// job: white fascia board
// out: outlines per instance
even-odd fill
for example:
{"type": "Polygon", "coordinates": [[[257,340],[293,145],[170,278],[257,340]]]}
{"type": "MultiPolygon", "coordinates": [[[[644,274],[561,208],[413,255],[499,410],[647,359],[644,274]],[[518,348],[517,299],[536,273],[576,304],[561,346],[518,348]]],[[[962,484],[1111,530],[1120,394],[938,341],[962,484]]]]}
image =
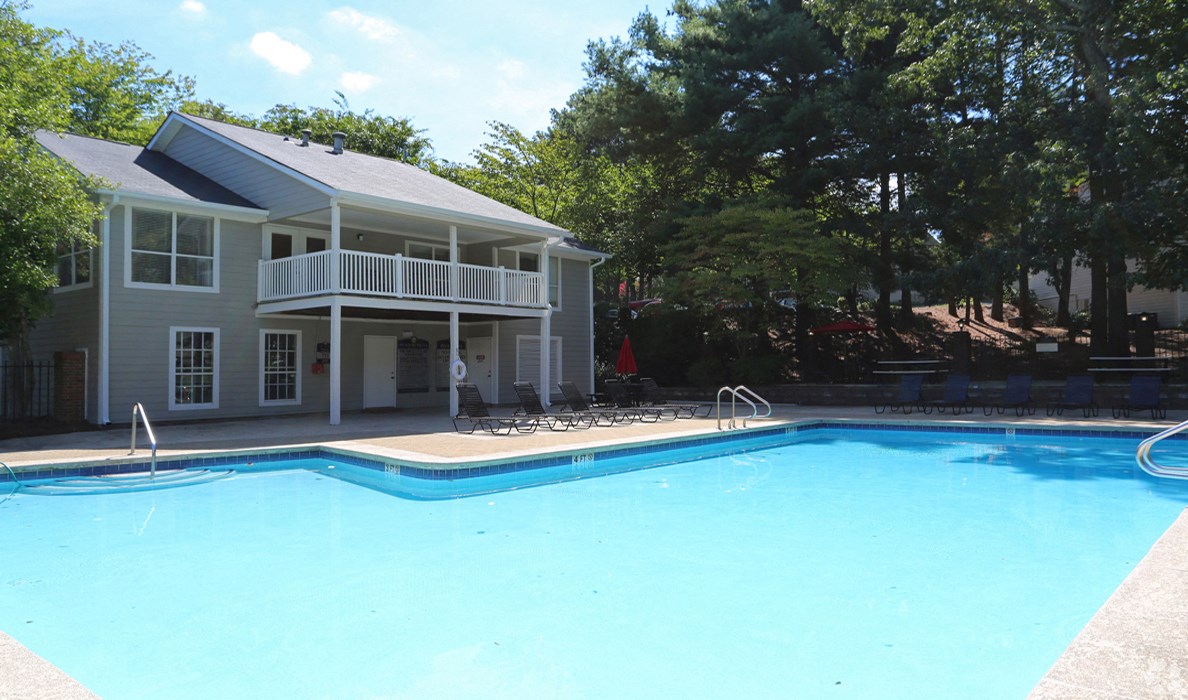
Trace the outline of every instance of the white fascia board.
{"type": "Polygon", "coordinates": [[[282,172],[330,197],[336,196],[335,189],[290,167],[268,157],[239,143],[190,120],[175,112],[171,112],[146,148],[163,152],[177,132],[177,124],[182,124],[267,166],[282,172]]]}
{"type": "Polygon", "coordinates": [[[340,205],[352,205],[391,213],[415,216],[458,225],[475,225],[512,233],[549,238],[571,238],[574,234],[561,228],[525,224],[425,205],[403,202],[373,195],[351,192],[339,192],[338,197],[340,205]]]}
{"type": "Polygon", "coordinates": [[[96,193],[105,198],[119,197],[121,204],[142,204],[150,206],[166,207],[174,211],[204,215],[217,215],[223,218],[253,223],[265,223],[269,217],[269,210],[214,203],[210,203],[159,195],[154,195],[116,190],[97,190],[96,193]]]}

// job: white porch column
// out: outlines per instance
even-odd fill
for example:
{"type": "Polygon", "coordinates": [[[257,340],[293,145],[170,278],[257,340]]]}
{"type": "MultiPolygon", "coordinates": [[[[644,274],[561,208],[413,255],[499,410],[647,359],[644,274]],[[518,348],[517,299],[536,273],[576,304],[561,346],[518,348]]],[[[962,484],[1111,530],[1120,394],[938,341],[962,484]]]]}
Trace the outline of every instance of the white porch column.
{"type": "MultiPolygon", "coordinates": [[[[450,294],[452,300],[457,301],[459,297],[460,287],[460,275],[458,254],[457,227],[452,224],[449,228],[450,261],[451,265],[450,274],[450,294]]],[[[452,358],[457,356],[452,353],[452,358]]],[[[456,345],[453,349],[456,351],[456,345]]]]}
{"type": "Polygon", "coordinates": [[[540,321],[540,383],[538,390],[542,404],[547,407],[551,404],[550,398],[551,392],[550,387],[551,375],[551,318],[552,308],[546,310],[540,321]]]}
{"type": "MultiPolygon", "coordinates": [[[[459,348],[459,313],[456,311],[451,311],[449,316],[450,349],[449,354],[451,367],[454,361],[460,359],[459,348]]],[[[459,409],[458,398],[458,394],[453,382],[451,380],[449,390],[449,409],[451,417],[456,416],[459,409]]],[[[450,255],[453,256],[453,250],[450,255]]]]}
{"type": "MultiPolygon", "coordinates": [[[[338,294],[341,290],[340,271],[341,249],[341,212],[337,198],[331,198],[330,202],[331,208],[331,260],[330,279],[331,293],[338,294]]],[[[331,353],[336,352],[332,346],[331,353]]]]}
{"type": "Polygon", "coordinates": [[[331,301],[330,332],[330,397],[330,425],[339,425],[341,421],[341,374],[343,353],[341,343],[341,331],[342,319],[341,302],[336,298],[331,301]]]}
{"type": "MultiPolygon", "coordinates": [[[[99,248],[100,262],[100,279],[98,321],[99,326],[98,357],[98,387],[96,423],[100,425],[110,424],[110,275],[111,263],[110,255],[111,247],[111,217],[114,210],[119,203],[119,195],[115,194],[110,204],[105,208],[101,231],[101,239],[99,248]]],[[[130,212],[125,206],[124,215],[127,230],[130,225],[130,212]]],[[[126,245],[130,244],[130,236],[126,236],[126,245]]]]}

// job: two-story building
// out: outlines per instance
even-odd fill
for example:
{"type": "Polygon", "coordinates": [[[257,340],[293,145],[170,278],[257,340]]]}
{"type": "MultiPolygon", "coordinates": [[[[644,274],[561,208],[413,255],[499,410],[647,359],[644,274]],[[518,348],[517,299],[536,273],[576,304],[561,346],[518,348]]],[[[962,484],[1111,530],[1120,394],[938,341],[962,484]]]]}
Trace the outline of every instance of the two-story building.
{"type": "Polygon", "coordinates": [[[101,177],[110,185],[94,193],[104,205],[97,249],[62,251],[53,315],[39,322],[31,338],[36,355],[68,350],[86,353],[87,418],[98,423],[119,422],[137,401],[157,420],[328,412],[331,425],[340,423],[342,411],[419,407],[458,410],[453,383],[464,372],[490,402],[512,400],[511,382],[525,379],[545,388],[569,378],[590,391],[593,384],[592,270],[607,257],[582,245],[567,231],[402,162],[351,152],[340,133],[330,145],[191,116],[172,112],[145,148],[85,137],[40,133],[39,143],[83,174],[101,177]]]}

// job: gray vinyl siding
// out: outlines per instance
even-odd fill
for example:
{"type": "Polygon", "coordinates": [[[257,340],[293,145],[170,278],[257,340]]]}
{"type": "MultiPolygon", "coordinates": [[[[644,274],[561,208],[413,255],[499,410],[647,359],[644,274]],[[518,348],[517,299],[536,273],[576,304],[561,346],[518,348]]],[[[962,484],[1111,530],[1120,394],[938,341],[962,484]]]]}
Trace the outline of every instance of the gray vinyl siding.
{"type": "MultiPolygon", "coordinates": [[[[1188,318],[1188,305],[1183,292],[1147,288],[1137,284],[1127,294],[1127,307],[1129,313],[1157,313],[1160,328],[1174,328],[1188,318]]],[[[1070,307],[1071,311],[1088,310],[1091,296],[1091,276],[1089,268],[1078,265],[1073,268],[1070,290],[1070,307]]],[[[1031,287],[1041,305],[1053,309],[1057,307],[1058,300],[1055,288],[1048,282],[1045,272],[1032,275],[1030,282],[1031,287]]],[[[1131,259],[1127,264],[1132,271],[1135,266],[1135,262],[1131,259]]]]}
{"type": "MultiPolygon", "coordinates": [[[[549,392],[557,399],[559,393],[554,384],[561,379],[574,381],[583,392],[593,391],[590,385],[591,350],[589,341],[591,308],[588,269],[588,264],[584,261],[553,258],[551,264],[562,263],[561,288],[561,310],[551,316],[550,335],[562,338],[562,377],[550,377],[554,385],[549,392]]],[[[499,345],[499,402],[507,402],[515,399],[511,387],[516,378],[517,362],[517,336],[540,336],[540,319],[518,319],[500,323],[499,345]]],[[[539,384],[539,379],[531,378],[533,384],[539,384]]]]}
{"type": "Polygon", "coordinates": [[[97,248],[93,253],[91,286],[87,288],[61,290],[48,293],[53,308],[49,315],[37,321],[30,336],[30,341],[33,359],[40,361],[51,361],[55,352],[87,350],[87,395],[86,418],[93,421],[97,416],[97,399],[99,312],[100,254],[97,248]]]}
{"type": "MultiPolygon", "coordinates": [[[[142,402],[153,421],[194,420],[293,413],[328,413],[330,373],[314,374],[311,367],[316,357],[316,344],[330,341],[329,318],[257,317],[255,307],[258,261],[261,255],[262,226],[219,218],[219,293],[125,287],[125,219],[130,209],[123,205],[113,208],[111,225],[110,416],[114,423],[127,423],[133,403],[142,402]],[[219,329],[219,408],[169,410],[172,361],[170,354],[170,327],[219,329]],[[260,332],[261,328],[301,332],[301,404],[260,406],[260,332]]],[[[93,287],[55,295],[55,315],[39,324],[35,337],[37,353],[48,358],[56,350],[86,347],[91,361],[88,416],[97,417],[99,257],[95,258],[93,287]]],[[[589,298],[587,262],[562,260],[562,309],[552,316],[552,335],[563,336],[563,376],[589,391],[589,298]]],[[[342,411],[362,409],[364,376],[363,337],[370,334],[400,338],[406,330],[431,343],[449,339],[449,323],[343,320],[341,349],[342,411]]],[[[538,318],[461,324],[460,338],[487,336],[496,337],[498,400],[506,403],[514,398],[510,388],[516,375],[516,335],[539,335],[538,318]]],[[[427,393],[398,393],[399,408],[440,407],[444,412],[451,395],[434,387],[427,393]]],[[[431,386],[437,382],[436,354],[431,350],[431,386]]]]}
{"type": "Polygon", "coordinates": [[[329,197],[310,186],[233,148],[185,127],[170,142],[164,153],[168,156],[268,210],[276,218],[328,208],[329,197]]]}
{"type": "MultiPolygon", "coordinates": [[[[259,324],[254,309],[260,241],[260,226],[224,219],[220,220],[219,247],[219,293],[164,289],[127,288],[124,283],[124,248],[126,244],[123,222],[127,207],[117,207],[120,216],[113,218],[111,313],[110,407],[113,421],[121,423],[122,407],[139,401],[155,420],[203,419],[257,413],[259,324]],[[170,350],[170,327],[219,328],[219,408],[169,411],[171,364],[170,350]]],[[[275,407],[268,412],[282,412],[275,407]]]]}

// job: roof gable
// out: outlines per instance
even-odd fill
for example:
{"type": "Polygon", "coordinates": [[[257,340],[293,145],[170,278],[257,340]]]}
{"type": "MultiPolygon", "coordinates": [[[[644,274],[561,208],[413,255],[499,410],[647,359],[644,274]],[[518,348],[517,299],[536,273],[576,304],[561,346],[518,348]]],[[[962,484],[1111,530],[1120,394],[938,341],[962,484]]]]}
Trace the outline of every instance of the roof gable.
{"type": "Polygon", "coordinates": [[[357,194],[449,214],[453,213],[488,221],[535,229],[547,234],[569,237],[569,232],[546,221],[532,216],[409,164],[394,160],[350,151],[349,146],[343,153],[335,154],[330,146],[312,142],[303,147],[298,140],[260,130],[175,112],[167,119],[149,145],[149,149],[164,150],[181,128],[191,128],[234,145],[254,155],[256,159],[269,164],[308,184],[325,187],[338,195],[357,194]]]}
{"type": "Polygon", "coordinates": [[[40,145],[69,164],[84,175],[102,178],[112,183],[115,189],[122,193],[161,197],[196,203],[259,209],[256,204],[163,154],[132,145],[72,134],[56,134],[40,130],[35,136],[40,145]]]}

